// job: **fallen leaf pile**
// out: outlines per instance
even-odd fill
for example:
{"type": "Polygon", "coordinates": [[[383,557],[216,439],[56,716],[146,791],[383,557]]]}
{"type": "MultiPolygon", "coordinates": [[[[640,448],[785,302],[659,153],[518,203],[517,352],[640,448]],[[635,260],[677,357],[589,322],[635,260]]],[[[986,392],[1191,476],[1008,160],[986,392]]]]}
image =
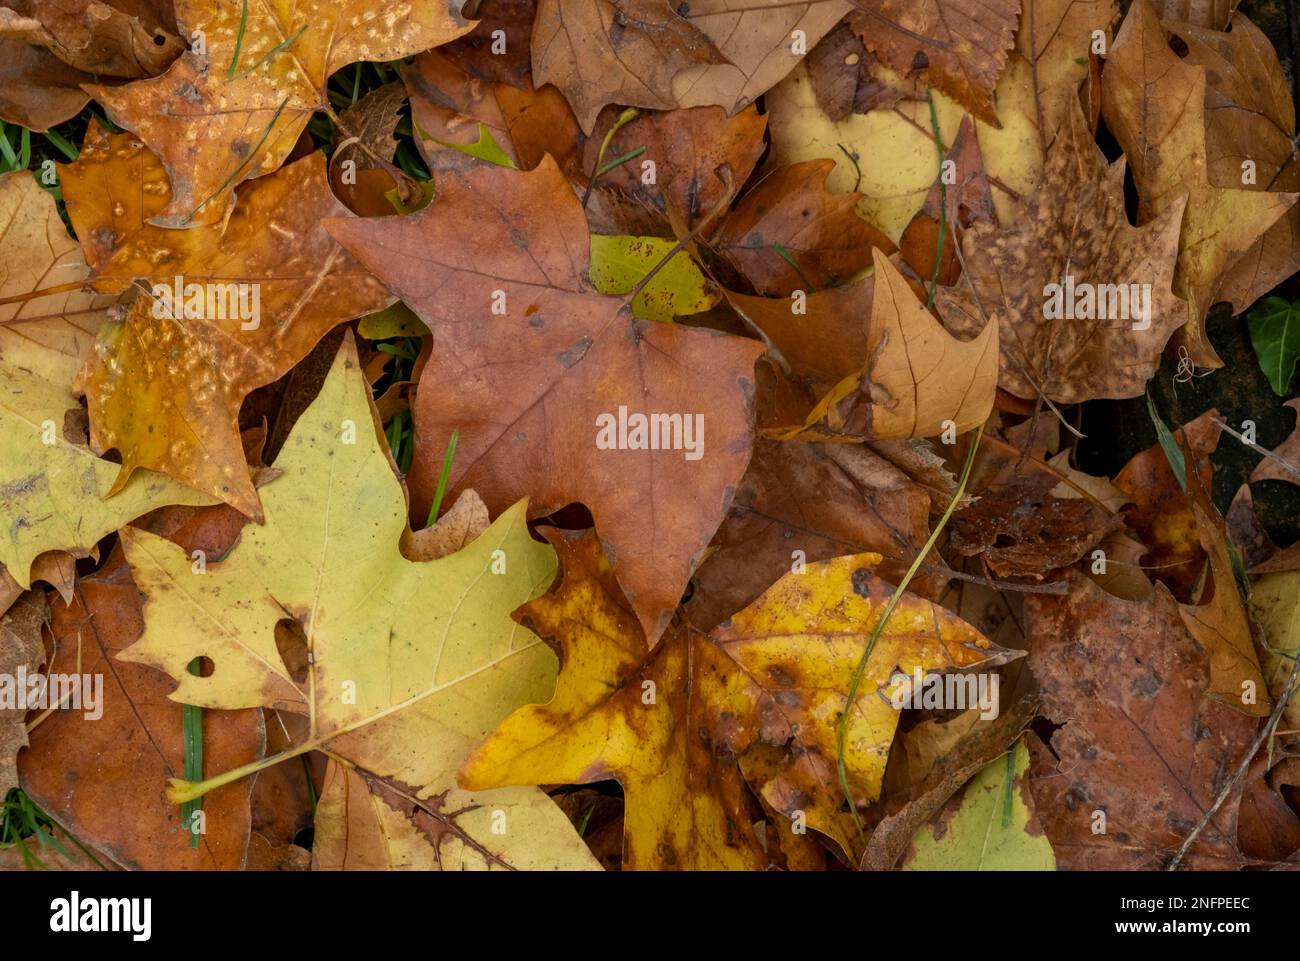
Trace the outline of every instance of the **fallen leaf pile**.
{"type": "Polygon", "coordinates": [[[0,802],[0,866],[153,870],[884,870],[1241,869],[1300,865],[1300,709],[1293,698],[1300,631],[1300,547],[1271,507],[1300,485],[1294,370],[1300,354],[1300,174],[1291,86],[1270,36],[1233,5],[1073,0],[819,0],[809,3],[618,0],[0,2],[0,802]],[[1257,405],[1220,410],[1200,392],[1227,383],[1257,405]],[[1259,363],[1233,349],[1249,331],[1259,363]]]}

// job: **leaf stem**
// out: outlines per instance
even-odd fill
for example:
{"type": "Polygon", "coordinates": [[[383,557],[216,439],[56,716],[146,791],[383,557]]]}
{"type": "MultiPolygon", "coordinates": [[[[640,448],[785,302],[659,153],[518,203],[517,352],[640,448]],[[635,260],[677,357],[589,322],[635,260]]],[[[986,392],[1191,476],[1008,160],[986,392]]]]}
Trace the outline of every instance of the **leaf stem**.
{"type": "Polygon", "coordinates": [[[947,197],[946,184],[944,177],[944,162],[941,132],[932,89],[928,93],[929,110],[939,169],[940,205],[940,228],[936,244],[935,258],[927,298],[927,309],[933,308],[942,260],[945,239],[948,228],[946,218],[947,197]]]}

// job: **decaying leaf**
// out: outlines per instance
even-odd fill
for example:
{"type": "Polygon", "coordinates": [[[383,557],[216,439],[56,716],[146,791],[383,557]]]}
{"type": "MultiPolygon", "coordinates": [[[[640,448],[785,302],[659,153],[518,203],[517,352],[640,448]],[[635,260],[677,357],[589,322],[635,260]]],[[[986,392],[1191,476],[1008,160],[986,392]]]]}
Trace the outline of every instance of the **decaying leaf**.
{"type": "MultiPolygon", "coordinates": [[[[1069,574],[1070,593],[1063,597],[1035,595],[1027,599],[1030,668],[1042,687],[1043,715],[1055,725],[1049,744],[1032,744],[1035,760],[1030,782],[1036,808],[1059,865],[1065,869],[1159,869],[1171,858],[1224,788],[1255,734],[1256,720],[1219,702],[1210,692],[1210,656],[1187,630],[1175,600],[1161,584],[1147,601],[1131,602],[1111,596],[1079,574],[1069,574]]],[[[1197,838],[1184,860],[1188,867],[1203,869],[1237,867],[1235,814],[1240,785],[1197,838]]]]}
{"type": "Polygon", "coordinates": [[[1221,290],[1225,274],[1296,203],[1297,194],[1212,185],[1206,146],[1206,67],[1180,60],[1167,43],[1164,31],[1149,0],[1135,0],[1111,49],[1103,76],[1105,117],[1128,157],[1141,202],[1141,216],[1144,222],[1184,206],[1174,293],[1186,301],[1182,338],[1194,364],[1211,368],[1223,366],[1201,328],[1210,306],[1226,294],[1221,290]]]}
{"type": "Polygon", "coordinates": [[[469,156],[528,169],[535,167],[548,153],[565,169],[575,162],[582,135],[568,103],[554,87],[520,89],[509,83],[479,80],[451,58],[446,48],[423,53],[404,73],[418,145],[434,171],[469,156]]]}
{"type": "Polygon", "coordinates": [[[1043,184],[1025,216],[1012,226],[999,228],[984,223],[967,231],[964,242],[967,283],[940,293],[937,299],[948,328],[969,338],[992,317],[1000,327],[1001,367],[998,384],[1016,396],[1070,403],[1101,397],[1136,397],[1156,370],[1163,345],[1185,318],[1172,287],[1180,211],[1176,203],[1148,226],[1130,226],[1123,201],[1124,162],[1107,166],[1077,106],[1071,110],[1048,154],[1043,184]]]}
{"type": "MultiPolygon", "coordinates": [[[[523,607],[515,616],[557,647],[563,665],[553,700],[521,709],[504,722],[462,767],[461,779],[468,787],[619,779],[626,796],[624,863],[628,868],[753,868],[761,862],[739,783],[740,772],[764,801],[787,818],[804,811],[808,826],[829,836],[847,852],[860,844],[842,800],[836,774],[836,728],[857,663],[891,588],[872,573],[880,556],[868,554],[837,558],[786,576],[708,635],[677,626],[650,655],[594,534],[550,537],[561,557],[563,579],[557,589],[523,607]]],[[[899,710],[877,692],[888,688],[895,668],[909,673],[995,664],[1007,655],[949,612],[919,598],[907,597],[887,625],[870,660],[846,739],[845,763],[856,803],[877,798],[899,710]]]]}

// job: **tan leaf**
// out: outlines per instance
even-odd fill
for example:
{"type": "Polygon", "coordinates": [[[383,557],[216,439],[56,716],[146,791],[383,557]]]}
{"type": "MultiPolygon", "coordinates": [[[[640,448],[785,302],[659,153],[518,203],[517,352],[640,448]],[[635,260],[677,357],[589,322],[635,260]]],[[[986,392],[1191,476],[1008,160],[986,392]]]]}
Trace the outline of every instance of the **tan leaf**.
{"type": "Polygon", "coordinates": [[[973,340],[961,341],[950,335],[916,299],[908,284],[880,251],[874,251],[876,279],[868,338],[868,359],[865,368],[841,381],[818,403],[803,426],[768,432],[783,439],[872,440],[937,436],[951,425],[960,434],[983,423],[992,409],[997,380],[998,332],[996,323],[988,322],[973,340]]]}

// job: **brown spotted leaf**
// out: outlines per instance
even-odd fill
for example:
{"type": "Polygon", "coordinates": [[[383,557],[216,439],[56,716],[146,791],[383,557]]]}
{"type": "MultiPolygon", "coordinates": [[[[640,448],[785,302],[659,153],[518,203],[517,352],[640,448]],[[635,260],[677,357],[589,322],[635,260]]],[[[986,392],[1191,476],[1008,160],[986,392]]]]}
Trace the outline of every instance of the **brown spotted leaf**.
{"type": "Polygon", "coordinates": [[[228,213],[235,187],[245,180],[270,173],[283,163],[313,113],[326,107],[325,84],[332,73],[358,60],[387,61],[409,56],[467,33],[474,24],[460,16],[461,0],[411,0],[394,6],[355,0],[301,0],[291,5],[254,0],[245,5],[217,0],[177,0],[178,20],[205,31],[204,53],[187,50],[162,76],[116,88],[100,86],[88,88],[117,124],[135,132],[162,159],[172,184],[169,203],[149,213],[153,223],[174,227],[220,222],[228,213]]]}
{"type": "Polygon", "coordinates": [[[1048,155],[1045,182],[1021,221],[1009,227],[979,224],[967,232],[964,244],[967,275],[958,287],[939,291],[938,303],[948,328],[969,337],[990,318],[1000,326],[1001,364],[999,386],[1018,397],[1033,399],[1040,394],[1057,403],[1138,396],[1156,369],[1164,343],[1185,319],[1180,301],[1171,292],[1181,207],[1177,203],[1143,228],[1129,225],[1123,199],[1124,161],[1107,167],[1076,103],[1048,155]]]}
{"type": "Polygon", "coordinates": [[[980,556],[996,576],[1042,578],[1055,570],[1070,565],[1088,555],[1106,535],[1123,529],[1123,519],[1061,470],[994,437],[984,435],[977,475],[968,490],[976,501],[953,515],[951,547],[963,556],[980,556]]]}
{"type": "MultiPolygon", "coordinates": [[[[1256,720],[1221,703],[1210,692],[1210,656],[1187,630],[1176,602],[1161,584],[1146,601],[1130,602],[1112,596],[1076,572],[1070,572],[1068,596],[1032,595],[1026,599],[1031,670],[1041,686],[1044,717],[1055,725],[1049,748],[1037,741],[1031,785],[1039,816],[1062,869],[1154,870],[1163,868],[1208,810],[1244,756],[1255,732],[1256,720]],[[1093,831],[1104,813],[1105,832],[1093,831]]],[[[1235,848],[1238,785],[1189,850],[1184,865],[1195,869],[1234,868],[1240,864],[1235,848]]]]}
{"type": "Polygon", "coordinates": [[[321,218],[349,216],[329,190],[322,154],[313,154],[240,190],[241,203],[225,224],[176,231],[151,225],[150,217],[168,204],[167,186],[157,159],[129,134],[107,135],[93,126],[78,161],[61,170],[69,213],[91,261],[95,289],[117,293],[139,280],[153,290],[139,297],[125,321],[107,328],[97,351],[80,377],[88,399],[93,444],[100,450],[118,449],[122,465],[114,494],[139,467],[158,470],[223,500],[252,517],[261,514],[236,427],[240,403],[253,389],[276,380],[305,356],[334,325],[385,306],[392,298],[321,227],[321,218]],[[159,286],[174,294],[177,281],[206,295],[200,316],[171,317],[159,286]],[[240,309],[229,298],[209,315],[206,296],[234,289],[240,309]]]}

